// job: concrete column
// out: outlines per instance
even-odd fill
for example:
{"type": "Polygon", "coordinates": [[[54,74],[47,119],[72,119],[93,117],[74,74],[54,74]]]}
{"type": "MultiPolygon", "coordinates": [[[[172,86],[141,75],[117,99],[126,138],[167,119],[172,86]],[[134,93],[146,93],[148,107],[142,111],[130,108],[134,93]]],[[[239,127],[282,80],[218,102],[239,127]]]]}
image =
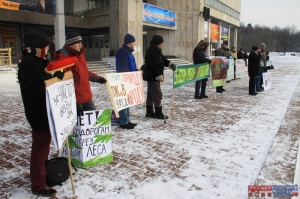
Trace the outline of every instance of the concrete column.
{"type": "Polygon", "coordinates": [[[121,47],[124,42],[124,36],[128,33],[132,34],[136,40],[136,47],[134,53],[133,51],[138,69],[142,65],[143,59],[143,47],[142,14],[142,0],[129,1],[127,0],[110,0],[110,9],[109,7],[110,15],[110,50],[114,51],[114,55],[117,50],[121,47]]]}
{"type": "Polygon", "coordinates": [[[222,26],[222,22],[220,21],[218,22],[219,28],[219,34],[217,44],[217,48],[220,48],[221,46],[221,38],[222,26]]]}
{"type": "Polygon", "coordinates": [[[209,45],[207,49],[207,56],[211,56],[211,44],[210,41],[211,43],[210,35],[210,31],[211,33],[210,28],[211,18],[209,18],[208,21],[208,39],[209,45]]]}
{"type": "Polygon", "coordinates": [[[65,23],[64,6],[64,1],[61,1],[57,0],[55,6],[56,4],[56,15],[54,19],[55,38],[55,50],[58,50],[62,48],[65,43],[65,23]]]}
{"type": "Polygon", "coordinates": [[[231,38],[230,34],[231,36],[231,25],[228,25],[228,47],[230,50],[231,39],[229,38],[231,38]]]}
{"type": "Polygon", "coordinates": [[[234,41],[234,45],[236,48],[237,51],[237,27],[235,27],[234,30],[234,34],[233,41],[234,39],[233,43],[234,41]]]}

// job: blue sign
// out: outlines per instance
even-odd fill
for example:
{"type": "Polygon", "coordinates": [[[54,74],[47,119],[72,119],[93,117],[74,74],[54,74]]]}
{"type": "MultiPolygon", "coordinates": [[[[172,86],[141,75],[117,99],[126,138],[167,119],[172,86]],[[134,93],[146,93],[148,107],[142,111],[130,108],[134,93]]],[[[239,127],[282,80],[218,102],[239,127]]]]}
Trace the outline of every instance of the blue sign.
{"type": "Polygon", "coordinates": [[[175,26],[175,12],[148,4],[144,3],[143,4],[143,21],[157,24],[169,26],[175,26]]]}

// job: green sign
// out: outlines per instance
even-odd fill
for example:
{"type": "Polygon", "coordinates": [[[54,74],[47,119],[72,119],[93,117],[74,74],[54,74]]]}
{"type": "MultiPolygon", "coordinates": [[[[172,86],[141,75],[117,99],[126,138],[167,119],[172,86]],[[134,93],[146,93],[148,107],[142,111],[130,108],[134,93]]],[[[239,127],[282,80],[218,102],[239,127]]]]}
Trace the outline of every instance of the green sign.
{"type": "Polygon", "coordinates": [[[182,65],[176,66],[176,70],[174,71],[173,80],[173,88],[177,88],[194,82],[196,81],[210,77],[209,63],[203,63],[203,64],[189,65],[182,65]]]}

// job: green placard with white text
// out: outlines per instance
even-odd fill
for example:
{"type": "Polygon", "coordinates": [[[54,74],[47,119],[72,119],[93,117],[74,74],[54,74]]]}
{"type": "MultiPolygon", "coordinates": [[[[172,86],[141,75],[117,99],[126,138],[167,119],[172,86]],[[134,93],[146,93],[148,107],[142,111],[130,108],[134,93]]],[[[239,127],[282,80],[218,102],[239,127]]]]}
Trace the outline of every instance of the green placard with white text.
{"type": "Polygon", "coordinates": [[[177,88],[206,78],[210,77],[209,63],[203,63],[202,64],[190,65],[180,65],[176,66],[176,70],[174,71],[173,80],[173,88],[177,88]]]}

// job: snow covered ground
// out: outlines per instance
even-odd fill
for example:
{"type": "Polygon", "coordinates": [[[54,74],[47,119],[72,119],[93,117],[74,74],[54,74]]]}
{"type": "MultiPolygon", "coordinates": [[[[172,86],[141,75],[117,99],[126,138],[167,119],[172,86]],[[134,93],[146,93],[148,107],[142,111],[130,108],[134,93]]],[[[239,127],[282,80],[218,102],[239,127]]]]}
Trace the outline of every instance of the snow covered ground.
{"type": "MultiPolygon", "coordinates": [[[[300,88],[300,57],[294,56],[275,56],[271,55],[272,64],[276,67],[272,72],[272,89],[260,93],[256,96],[248,96],[248,77],[232,81],[227,85],[223,94],[214,94],[210,86],[208,89],[209,99],[194,99],[194,84],[179,88],[174,91],[174,111],[172,104],[172,71],[166,70],[166,77],[167,81],[163,84],[165,109],[170,118],[165,124],[163,120],[145,119],[145,104],[132,107],[130,112],[140,118],[132,117],[132,121],[139,124],[134,130],[127,130],[121,129],[117,126],[112,126],[114,162],[78,170],[74,177],[77,195],[73,196],[70,179],[61,187],[54,187],[58,191],[57,198],[76,198],[80,199],[93,198],[114,198],[177,199],[204,198],[240,199],[248,198],[248,185],[292,185],[294,181],[296,158],[299,144],[300,88]]],[[[15,85],[0,87],[0,177],[0,198],[37,198],[30,193],[29,168],[30,146],[31,141],[30,128],[24,116],[22,102],[20,97],[19,86],[15,85]]],[[[93,98],[98,110],[112,107],[105,85],[92,83],[93,98]]],[[[51,158],[55,153],[54,146],[51,146],[51,158]]]]}

